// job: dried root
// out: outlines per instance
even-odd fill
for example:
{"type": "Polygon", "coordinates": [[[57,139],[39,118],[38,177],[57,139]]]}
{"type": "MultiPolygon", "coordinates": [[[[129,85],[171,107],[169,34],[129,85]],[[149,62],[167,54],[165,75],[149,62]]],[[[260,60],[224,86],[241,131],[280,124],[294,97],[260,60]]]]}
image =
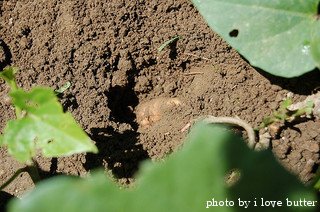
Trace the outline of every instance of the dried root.
{"type": "Polygon", "coordinates": [[[200,121],[200,120],[210,124],[224,124],[241,127],[242,128],[247,131],[248,137],[248,146],[253,149],[255,149],[256,144],[255,133],[252,127],[248,123],[241,119],[236,117],[237,118],[229,117],[221,117],[207,116],[203,118],[203,117],[197,119],[196,121],[200,121]]]}

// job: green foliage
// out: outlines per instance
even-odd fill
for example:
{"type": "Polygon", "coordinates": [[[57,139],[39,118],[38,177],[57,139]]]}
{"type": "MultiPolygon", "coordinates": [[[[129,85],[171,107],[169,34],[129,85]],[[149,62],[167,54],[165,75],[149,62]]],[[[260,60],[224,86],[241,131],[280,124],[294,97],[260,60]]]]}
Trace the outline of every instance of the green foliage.
{"type": "Polygon", "coordinates": [[[207,21],[211,28],[221,35],[228,43],[246,57],[253,66],[257,66],[274,75],[285,77],[293,77],[301,75],[311,70],[320,65],[320,26],[317,13],[317,7],[320,0],[309,0],[305,1],[297,0],[240,0],[193,0],[194,4],[207,21]]]}
{"type": "MultiPolygon", "coordinates": [[[[320,66],[320,33],[320,22],[318,21],[314,24],[315,26],[312,32],[311,48],[311,53],[313,57],[313,58],[316,62],[317,67],[319,68],[320,66]]],[[[319,13],[318,15],[318,20],[319,18],[319,13]]]]}
{"type": "MultiPolygon", "coordinates": [[[[315,195],[311,188],[305,187],[292,175],[284,170],[274,158],[272,153],[268,151],[262,152],[255,152],[249,149],[240,139],[233,136],[226,129],[209,125],[199,124],[192,131],[184,148],[168,157],[164,162],[156,163],[147,162],[143,164],[135,186],[128,189],[121,189],[102,173],[96,173],[84,180],[67,177],[59,177],[40,183],[35,190],[21,199],[12,201],[9,205],[9,212],[58,211],[78,212],[85,211],[166,211],[206,211],[207,201],[214,199],[220,201],[231,200],[235,202],[235,207],[212,207],[213,211],[240,211],[246,209],[237,207],[238,198],[251,201],[255,198],[269,200],[280,200],[285,203],[285,199],[294,200],[304,199],[315,200],[315,195]],[[240,179],[231,185],[224,182],[226,174],[235,169],[240,171],[240,179]]],[[[270,211],[270,207],[261,208],[253,207],[252,203],[248,211],[270,211]]],[[[294,209],[283,206],[271,211],[292,211],[294,209]]],[[[309,208],[294,207],[295,211],[305,210],[309,208]]]]}
{"type": "Polygon", "coordinates": [[[320,190],[320,178],[318,173],[318,182],[317,180],[314,186],[314,188],[318,190],[319,192],[320,190]]]}
{"type": "Polygon", "coordinates": [[[1,74],[0,76],[5,79],[12,89],[10,93],[13,105],[15,106],[17,114],[17,119],[8,122],[0,139],[0,145],[6,145],[10,154],[14,156],[20,162],[30,163],[33,156],[35,156],[37,149],[41,149],[44,156],[49,157],[55,157],[71,155],[71,154],[85,152],[97,152],[97,149],[85,132],[78,125],[70,113],[64,113],[61,105],[58,101],[56,96],[52,89],[39,87],[35,88],[28,92],[16,87],[14,76],[16,70],[12,68],[6,68],[1,74]]]}
{"type": "Polygon", "coordinates": [[[314,103],[311,101],[307,102],[306,107],[304,107],[294,111],[291,111],[287,109],[291,104],[292,106],[292,100],[289,98],[288,98],[282,102],[278,110],[273,113],[272,116],[265,117],[260,127],[258,128],[263,128],[269,126],[270,124],[277,123],[281,123],[288,122],[292,121],[298,117],[303,116],[301,115],[309,116],[312,114],[313,106],[314,108],[314,103]]]}
{"type": "Polygon", "coordinates": [[[20,89],[11,93],[12,101],[14,105],[25,112],[24,118],[9,121],[7,126],[4,131],[4,144],[8,146],[9,153],[11,153],[18,161],[25,162],[31,159],[35,154],[37,149],[42,149],[43,155],[47,157],[54,157],[63,156],[86,151],[96,152],[97,150],[89,138],[73,119],[70,113],[64,113],[62,108],[52,90],[47,88],[33,88],[30,92],[26,92],[20,89]]]}
{"type": "MultiPolygon", "coordinates": [[[[1,72],[0,73],[0,78],[4,79],[7,84],[8,84],[11,89],[11,91],[15,91],[19,88],[18,87],[15,80],[15,75],[19,70],[18,68],[14,67],[8,66],[1,72]]],[[[21,114],[21,110],[20,109],[16,107],[15,110],[17,118],[19,118],[21,114]]]]}

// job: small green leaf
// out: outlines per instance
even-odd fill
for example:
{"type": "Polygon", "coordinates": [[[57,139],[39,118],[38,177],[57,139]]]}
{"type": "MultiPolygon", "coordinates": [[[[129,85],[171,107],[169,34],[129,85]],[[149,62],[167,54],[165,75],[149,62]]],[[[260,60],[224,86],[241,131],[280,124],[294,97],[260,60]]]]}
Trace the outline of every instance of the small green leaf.
{"type": "Polygon", "coordinates": [[[162,52],[161,51],[172,43],[182,38],[180,37],[182,36],[176,36],[172,38],[171,39],[165,42],[158,48],[158,52],[162,52]]]}
{"type": "Polygon", "coordinates": [[[10,82],[15,80],[15,75],[18,71],[19,69],[15,67],[7,66],[9,67],[7,67],[1,72],[0,73],[0,77],[4,79],[6,82],[10,83],[10,82]]]}
{"type": "Polygon", "coordinates": [[[305,107],[300,108],[297,110],[292,112],[294,113],[290,116],[294,117],[298,117],[304,115],[309,116],[311,115],[313,111],[314,105],[313,101],[307,101],[307,102],[305,106],[305,107]]]}
{"type": "Polygon", "coordinates": [[[320,26],[317,13],[318,9],[319,0],[259,0],[193,0],[194,4],[207,21],[210,27],[219,34],[233,47],[246,57],[253,66],[257,66],[274,75],[285,77],[293,77],[301,75],[314,69],[320,62],[320,26]]]}
{"type": "Polygon", "coordinates": [[[71,82],[67,81],[69,82],[66,82],[63,86],[56,90],[55,89],[55,93],[60,94],[61,94],[67,90],[71,85],[71,82]]]}
{"type": "Polygon", "coordinates": [[[28,162],[35,154],[37,149],[41,149],[44,156],[49,157],[55,157],[71,155],[71,154],[85,152],[97,152],[97,149],[85,132],[82,130],[73,118],[70,113],[64,113],[62,107],[59,103],[53,91],[48,88],[33,88],[30,92],[26,92],[20,89],[10,93],[13,104],[25,113],[24,117],[16,120],[9,121],[4,131],[3,140],[4,144],[8,146],[8,152],[21,162],[28,162]]]}
{"type": "Polygon", "coordinates": [[[305,113],[307,116],[312,114],[313,110],[315,106],[315,105],[313,101],[308,101],[306,104],[305,113]]]}
{"type": "Polygon", "coordinates": [[[292,105],[292,99],[290,98],[286,98],[282,103],[281,101],[280,108],[279,109],[283,111],[286,111],[289,106],[292,105]]]}
{"type": "Polygon", "coordinates": [[[314,207],[286,207],[286,197],[289,201],[303,199],[311,201],[316,199],[316,195],[312,188],[304,186],[292,175],[283,169],[274,158],[272,152],[255,152],[249,149],[240,139],[230,135],[228,131],[223,128],[200,124],[193,129],[189,138],[182,149],[169,157],[164,162],[158,163],[145,162],[142,166],[135,185],[129,189],[121,189],[109,179],[106,178],[102,172],[94,174],[90,177],[84,180],[60,177],[43,182],[38,184],[35,190],[21,199],[10,202],[9,211],[14,212],[22,212],[44,211],[48,212],[63,211],[73,212],[100,211],[151,211],[155,212],[172,211],[214,211],[229,212],[244,211],[244,207],[238,207],[238,199],[251,201],[251,205],[246,211],[293,211],[306,210],[317,211],[314,207]],[[226,206],[206,208],[209,203],[213,198],[218,201],[223,201],[227,199],[234,202],[234,207],[226,206]],[[232,170],[238,170],[241,178],[230,186],[225,181],[225,176],[232,170]],[[267,207],[260,207],[261,197],[265,200],[282,201],[283,206],[275,208],[267,207]],[[254,206],[253,202],[256,198],[258,206],[254,206]]]}
{"type": "Polygon", "coordinates": [[[0,71],[0,78],[4,79],[8,84],[11,88],[16,89],[15,75],[19,70],[18,68],[10,66],[9,66],[5,68],[4,69],[1,73],[0,71]]]}

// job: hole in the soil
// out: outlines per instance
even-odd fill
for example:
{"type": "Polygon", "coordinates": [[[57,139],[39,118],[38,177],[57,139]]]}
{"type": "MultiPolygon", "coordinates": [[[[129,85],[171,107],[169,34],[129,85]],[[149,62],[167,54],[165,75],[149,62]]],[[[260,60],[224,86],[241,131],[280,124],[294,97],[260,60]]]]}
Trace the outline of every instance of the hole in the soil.
{"type": "Polygon", "coordinates": [[[127,87],[123,87],[116,85],[115,87],[111,88],[110,89],[107,95],[108,97],[108,107],[110,108],[111,112],[111,116],[116,122],[127,123],[131,123],[136,119],[133,109],[138,103],[138,99],[134,91],[130,89],[127,87]]]}
{"type": "Polygon", "coordinates": [[[318,3],[317,12],[317,20],[319,20],[320,18],[320,2],[318,3]]]}
{"type": "Polygon", "coordinates": [[[239,30],[237,29],[233,29],[233,30],[229,32],[229,36],[232,37],[237,37],[239,33],[239,30]]]}

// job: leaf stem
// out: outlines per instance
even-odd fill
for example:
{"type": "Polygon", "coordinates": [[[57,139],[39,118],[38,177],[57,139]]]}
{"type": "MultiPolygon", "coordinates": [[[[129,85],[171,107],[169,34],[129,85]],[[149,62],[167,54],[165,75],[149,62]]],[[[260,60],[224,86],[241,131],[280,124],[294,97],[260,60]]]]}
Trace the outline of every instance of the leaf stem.
{"type": "MultiPolygon", "coordinates": [[[[19,89],[17,84],[15,80],[14,80],[9,83],[9,84],[11,91],[12,92],[17,91],[19,89]]],[[[22,112],[20,108],[16,106],[14,106],[15,108],[15,114],[17,118],[17,119],[21,118],[21,116],[22,112]]]]}
{"type": "MultiPolygon", "coordinates": [[[[11,92],[15,92],[15,91],[19,90],[19,88],[16,82],[15,75],[18,70],[18,68],[13,67],[9,66],[4,69],[4,70],[0,72],[0,78],[2,78],[7,84],[10,88],[11,92]]],[[[17,119],[22,117],[21,116],[22,112],[21,109],[15,106],[15,112],[17,119]]]]}

